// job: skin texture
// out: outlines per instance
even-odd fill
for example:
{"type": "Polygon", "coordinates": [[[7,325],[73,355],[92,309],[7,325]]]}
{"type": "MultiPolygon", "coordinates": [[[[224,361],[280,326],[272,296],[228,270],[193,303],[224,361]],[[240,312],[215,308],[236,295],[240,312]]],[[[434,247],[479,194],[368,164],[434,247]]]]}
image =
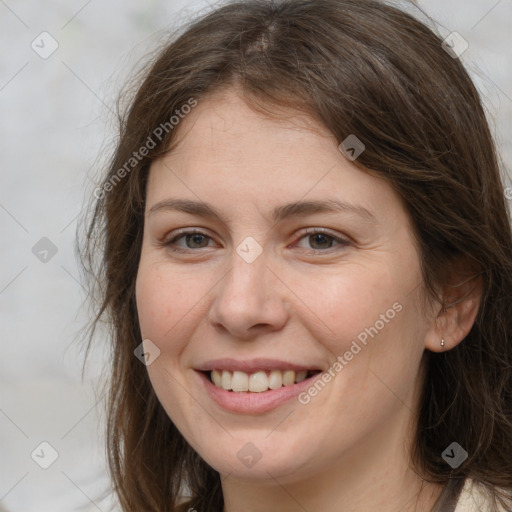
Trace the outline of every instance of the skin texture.
{"type": "Polygon", "coordinates": [[[476,317],[477,296],[445,311],[426,297],[410,220],[400,199],[387,182],[360,170],[340,153],[335,137],[313,119],[291,112],[289,119],[274,120],[252,111],[232,89],[203,100],[181,123],[179,144],[173,151],[152,163],[148,183],[143,247],[137,280],[136,295],[142,338],[151,340],[161,350],[160,355],[147,369],[156,394],[170,418],[201,457],[221,474],[226,512],[295,511],[429,511],[442,487],[427,483],[409,467],[409,454],[421,381],[421,363],[425,350],[449,350],[464,338],[476,317]],[[208,360],[227,357],[238,359],[273,358],[326,370],[349,349],[360,333],[374,325],[395,304],[402,306],[366,344],[307,405],[293,399],[264,414],[241,414],[225,411],[209,398],[194,368],[208,360]],[[274,222],[270,216],[274,207],[295,201],[337,199],[367,209],[373,217],[364,217],[352,211],[308,214],[274,222]],[[220,212],[223,219],[207,218],[162,208],[150,213],[152,206],[171,197],[207,202],[220,212]],[[250,235],[264,250],[253,263],[244,262],[235,249],[250,235]],[[251,468],[241,463],[236,453],[249,441],[261,452],[261,459],[251,468]],[[181,238],[167,246],[181,228],[200,231],[207,238],[181,238]],[[330,235],[346,241],[342,243],[304,233],[306,228],[325,228],[330,235]]]}

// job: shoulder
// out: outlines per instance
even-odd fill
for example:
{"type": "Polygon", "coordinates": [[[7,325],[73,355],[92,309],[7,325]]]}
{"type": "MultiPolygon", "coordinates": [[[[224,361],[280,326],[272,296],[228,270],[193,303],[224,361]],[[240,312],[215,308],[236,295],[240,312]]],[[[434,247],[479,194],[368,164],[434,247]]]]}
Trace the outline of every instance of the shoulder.
{"type": "MultiPolygon", "coordinates": [[[[456,507],[454,512],[493,512],[489,496],[481,484],[471,479],[466,479],[466,480],[459,496],[456,507]]],[[[502,508],[496,509],[501,512],[506,512],[506,510],[502,508]]]]}

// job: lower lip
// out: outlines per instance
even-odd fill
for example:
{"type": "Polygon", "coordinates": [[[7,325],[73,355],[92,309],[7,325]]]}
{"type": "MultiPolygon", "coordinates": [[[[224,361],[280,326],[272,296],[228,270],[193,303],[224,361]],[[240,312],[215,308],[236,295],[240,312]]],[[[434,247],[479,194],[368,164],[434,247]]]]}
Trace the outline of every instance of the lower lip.
{"type": "Polygon", "coordinates": [[[303,391],[311,386],[318,374],[303,381],[290,386],[284,386],[278,389],[261,392],[235,392],[225,390],[214,385],[204,373],[197,371],[210,397],[221,407],[231,412],[253,414],[264,413],[274,409],[297,396],[303,391]]]}

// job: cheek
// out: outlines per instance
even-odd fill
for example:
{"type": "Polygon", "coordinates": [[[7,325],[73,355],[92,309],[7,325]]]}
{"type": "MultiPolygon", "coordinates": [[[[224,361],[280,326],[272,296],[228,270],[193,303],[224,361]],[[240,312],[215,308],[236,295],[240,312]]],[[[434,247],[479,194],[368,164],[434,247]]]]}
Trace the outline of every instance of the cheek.
{"type": "Polygon", "coordinates": [[[379,380],[379,376],[401,395],[407,394],[407,388],[415,378],[420,360],[424,350],[425,321],[418,304],[421,275],[417,260],[412,260],[407,272],[402,271],[402,264],[375,265],[371,267],[359,265],[341,269],[335,275],[323,276],[319,279],[306,279],[297,294],[310,309],[304,309],[303,321],[308,318],[308,329],[327,349],[333,362],[338,359],[340,363],[333,372],[344,376],[340,379],[335,379],[337,386],[349,387],[374,394],[376,398],[387,389],[379,380]]]}
{"type": "Polygon", "coordinates": [[[184,322],[186,318],[194,316],[201,307],[200,297],[204,297],[208,289],[196,278],[187,279],[181,274],[171,270],[165,264],[146,264],[141,261],[136,284],[136,298],[140,327],[143,338],[148,338],[155,342],[162,349],[170,349],[166,345],[166,340],[173,339],[173,347],[178,349],[180,337],[170,336],[171,331],[182,334],[187,325],[191,326],[191,322],[184,322]]]}
{"type": "MultiPolygon", "coordinates": [[[[194,317],[200,314],[201,304],[199,298],[204,296],[209,288],[204,286],[199,279],[190,278],[160,262],[150,262],[148,258],[142,258],[136,281],[136,302],[142,339],[149,339],[157,345],[161,352],[155,362],[146,368],[154,390],[160,402],[173,422],[177,425],[181,432],[186,434],[194,431],[193,422],[201,420],[202,409],[197,410],[197,405],[190,394],[182,392],[187,385],[180,367],[180,358],[188,343],[197,323],[194,317]]],[[[193,439],[187,440],[193,445],[193,439]]]]}
{"type": "Polygon", "coordinates": [[[398,281],[388,267],[373,266],[370,270],[367,266],[351,265],[332,273],[306,277],[297,289],[297,295],[307,307],[304,317],[310,319],[310,330],[314,333],[316,338],[329,348],[332,353],[339,355],[350,349],[352,342],[358,339],[362,341],[369,336],[367,330],[377,324],[378,331],[384,331],[399,315],[396,310],[401,308],[395,303],[402,303],[408,287],[406,283],[398,281]]]}

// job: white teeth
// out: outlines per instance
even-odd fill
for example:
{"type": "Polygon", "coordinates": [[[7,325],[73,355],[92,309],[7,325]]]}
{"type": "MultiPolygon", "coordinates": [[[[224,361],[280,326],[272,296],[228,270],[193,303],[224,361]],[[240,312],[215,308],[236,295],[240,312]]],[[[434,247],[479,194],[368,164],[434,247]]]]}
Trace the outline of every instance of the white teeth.
{"type": "Polygon", "coordinates": [[[231,386],[232,376],[231,372],[227,371],[223,371],[222,373],[221,382],[221,387],[226,390],[231,390],[231,386]]]}
{"type": "Polygon", "coordinates": [[[212,380],[217,387],[222,387],[222,374],[221,372],[217,370],[213,370],[211,373],[211,376],[212,380]]]}
{"type": "Polygon", "coordinates": [[[266,371],[260,371],[250,374],[240,371],[214,370],[210,372],[211,379],[215,386],[227,390],[231,390],[235,392],[263,392],[269,389],[278,389],[284,386],[289,386],[303,381],[307,378],[308,370],[297,371],[289,370],[282,371],[278,370],[266,371]]]}
{"type": "Polygon", "coordinates": [[[246,373],[239,371],[234,371],[232,376],[231,383],[231,389],[236,392],[247,391],[249,390],[249,377],[246,373]]]}
{"type": "Polygon", "coordinates": [[[295,372],[291,370],[288,370],[283,372],[283,385],[285,386],[289,386],[294,384],[295,378],[295,372]]]}
{"type": "Polygon", "coordinates": [[[282,379],[282,372],[278,370],[273,370],[270,372],[269,379],[269,388],[272,389],[277,389],[282,387],[283,380],[282,379]]]}
{"type": "Polygon", "coordinates": [[[249,385],[248,390],[252,392],[262,392],[268,390],[268,378],[265,371],[262,371],[251,374],[249,378],[249,385]]]}
{"type": "Polygon", "coordinates": [[[296,372],[295,377],[295,383],[297,383],[301,382],[306,379],[307,375],[307,370],[302,370],[304,371],[300,371],[296,372]]]}

